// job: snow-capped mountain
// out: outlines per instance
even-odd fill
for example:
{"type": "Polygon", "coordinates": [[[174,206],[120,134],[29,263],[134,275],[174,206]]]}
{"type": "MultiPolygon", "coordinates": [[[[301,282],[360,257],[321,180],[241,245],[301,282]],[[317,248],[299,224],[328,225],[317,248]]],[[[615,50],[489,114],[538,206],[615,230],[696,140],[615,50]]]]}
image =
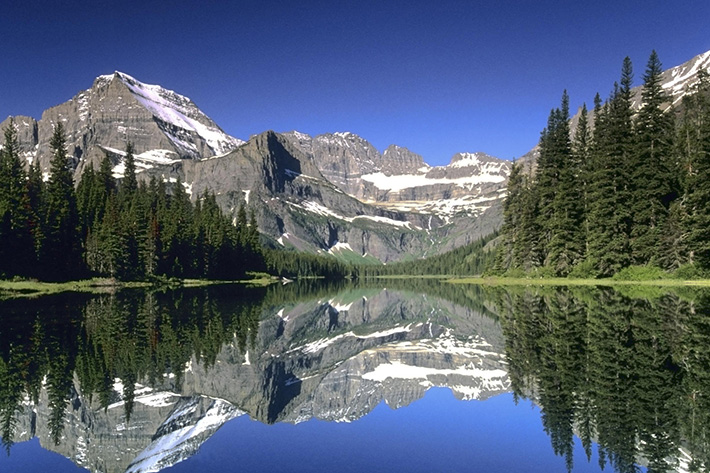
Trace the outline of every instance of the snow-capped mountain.
{"type": "MultiPolygon", "coordinates": [[[[49,143],[55,123],[62,122],[67,136],[67,149],[73,160],[77,178],[90,161],[96,166],[106,152],[110,153],[118,165],[128,140],[134,144],[138,166],[143,169],[158,165],[171,164],[180,159],[199,159],[223,154],[241,145],[243,141],[230,136],[223,131],[188,98],[156,85],[145,84],[124,73],[116,72],[110,75],[99,76],[90,88],[79,93],[69,101],[46,110],[39,121],[29,117],[15,117],[22,153],[29,162],[38,159],[45,173],[49,168],[50,150],[49,143]]],[[[7,120],[1,126],[7,126],[7,120]]]]}
{"type": "Polygon", "coordinates": [[[504,196],[506,179],[510,171],[510,162],[492,157],[484,153],[459,153],[453,156],[449,165],[433,167],[425,163],[422,157],[403,147],[391,145],[381,154],[366,140],[352,133],[339,133],[319,135],[313,138],[300,132],[291,132],[282,134],[302,151],[312,156],[317,167],[326,178],[345,192],[363,201],[389,210],[411,212],[441,217],[448,223],[455,215],[476,217],[504,196]]]}
{"type": "MultiPolygon", "coordinates": [[[[39,123],[30,117],[14,117],[23,155],[28,161],[38,160],[46,173],[49,167],[49,141],[54,123],[64,122],[69,152],[73,158],[77,180],[87,163],[99,161],[107,152],[114,160],[114,176],[122,177],[124,149],[128,140],[134,144],[139,178],[155,176],[170,182],[180,179],[195,199],[206,190],[214,192],[224,212],[235,212],[242,203],[255,211],[261,232],[276,246],[293,247],[302,251],[333,253],[353,261],[360,259],[388,262],[428,256],[464,245],[493,232],[502,223],[502,209],[510,163],[482,153],[458,153],[447,166],[428,166],[421,156],[394,144],[381,153],[365,139],[350,132],[329,133],[313,137],[296,131],[280,134],[268,132],[253,137],[246,143],[225,133],[188,98],[156,85],[147,85],[122,72],[98,77],[92,86],[67,102],[45,111],[39,123]]],[[[696,82],[698,70],[710,70],[710,51],[663,73],[663,86],[675,105],[696,82]]],[[[537,152],[536,147],[520,159],[534,169],[537,152]]],[[[641,87],[634,88],[634,106],[640,106],[641,87]]],[[[570,122],[573,131],[578,119],[578,114],[570,122]]]]}

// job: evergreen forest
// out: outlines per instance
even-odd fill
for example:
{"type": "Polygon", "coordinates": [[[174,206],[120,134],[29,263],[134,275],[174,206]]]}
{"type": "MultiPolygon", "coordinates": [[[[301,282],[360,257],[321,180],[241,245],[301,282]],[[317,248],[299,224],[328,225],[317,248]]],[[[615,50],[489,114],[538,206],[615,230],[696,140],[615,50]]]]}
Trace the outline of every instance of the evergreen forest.
{"type": "Polygon", "coordinates": [[[534,169],[520,162],[514,163],[509,180],[501,237],[495,262],[490,272],[495,274],[585,277],[608,277],[630,268],[640,271],[673,271],[684,277],[697,277],[710,270],[710,110],[710,79],[705,71],[699,71],[697,84],[687,92],[680,103],[671,104],[661,84],[661,64],[655,50],[649,58],[643,77],[640,108],[635,112],[632,93],[633,71],[629,57],[624,59],[620,79],[605,102],[597,93],[591,113],[584,105],[572,131],[568,95],[564,92],[560,107],[552,110],[539,142],[539,156],[534,169]]]}

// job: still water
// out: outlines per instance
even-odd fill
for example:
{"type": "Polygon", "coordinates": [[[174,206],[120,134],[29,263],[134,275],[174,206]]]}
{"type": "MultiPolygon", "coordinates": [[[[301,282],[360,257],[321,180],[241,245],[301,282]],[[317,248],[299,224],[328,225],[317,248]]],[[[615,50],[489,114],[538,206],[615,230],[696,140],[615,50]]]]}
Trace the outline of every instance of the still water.
{"type": "Polygon", "coordinates": [[[9,455],[0,455],[0,471],[193,472],[290,472],[455,471],[488,472],[539,471],[702,471],[708,461],[710,354],[710,293],[689,289],[667,291],[639,288],[499,288],[390,280],[387,289],[362,283],[333,285],[307,283],[261,288],[226,286],[162,292],[128,291],[104,295],[65,295],[0,302],[0,435],[9,455]]]}

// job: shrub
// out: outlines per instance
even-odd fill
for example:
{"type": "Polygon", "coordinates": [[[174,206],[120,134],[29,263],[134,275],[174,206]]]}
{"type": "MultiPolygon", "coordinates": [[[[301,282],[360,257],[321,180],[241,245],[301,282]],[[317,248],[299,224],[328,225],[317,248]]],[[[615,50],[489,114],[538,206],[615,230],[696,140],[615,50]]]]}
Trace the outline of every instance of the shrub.
{"type": "Polygon", "coordinates": [[[708,277],[707,272],[703,270],[694,264],[689,263],[681,266],[673,272],[673,278],[684,280],[703,279],[708,277]]]}
{"type": "Polygon", "coordinates": [[[627,281],[642,281],[663,279],[669,277],[669,274],[660,268],[655,266],[632,266],[624,268],[613,276],[613,279],[627,281]]]}
{"type": "Polygon", "coordinates": [[[590,258],[588,258],[575,265],[567,276],[568,278],[575,279],[593,279],[598,277],[599,273],[596,267],[596,261],[590,258]]]}

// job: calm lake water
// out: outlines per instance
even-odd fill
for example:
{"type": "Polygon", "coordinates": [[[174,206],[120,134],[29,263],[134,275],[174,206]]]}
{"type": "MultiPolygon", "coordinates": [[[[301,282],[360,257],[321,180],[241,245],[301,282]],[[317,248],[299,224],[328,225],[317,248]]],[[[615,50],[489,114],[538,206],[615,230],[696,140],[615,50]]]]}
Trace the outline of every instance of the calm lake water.
{"type": "Polygon", "coordinates": [[[666,290],[643,288],[495,288],[420,281],[387,281],[388,288],[364,283],[324,285],[312,282],[251,289],[231,285],[163,292],[125,291],[111,295],[66,295],[0,302],[0,434],[9,454],[0,456],[0,471],[201,472],[368,472],[379,471],[562,472],[619,471],[702,471],[708,463],[710,362],[710,292],[692,289],[666,290]]]}

